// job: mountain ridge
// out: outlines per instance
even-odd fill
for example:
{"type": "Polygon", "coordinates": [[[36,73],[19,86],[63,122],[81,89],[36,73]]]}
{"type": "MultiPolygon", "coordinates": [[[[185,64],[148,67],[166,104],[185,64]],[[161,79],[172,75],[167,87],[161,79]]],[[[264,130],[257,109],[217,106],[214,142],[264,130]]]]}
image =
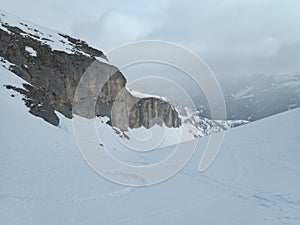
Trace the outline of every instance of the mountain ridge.
{"type": "MultiPolygon", "coordinates": [[[[81,77],[93,62],[101,58],[107,60],[105,55],[100,51],[90,47],[84,42],[60,33],[47,33],[47,31],[42,31],[20,21],[16,22],[2,13],[1,15],[0,38],[1,42],[0,49],[0,54],[2,63],[10,63],[8,69],[31,84],[20,87],[13,87],[8,84],[7,88],[21,92],[24,96],[26,104],[30,109],[30,113],[43,118],[54,125],[59,125],[59,117],[53,112],[56,110],[60,112],[68,118],[72,118],[72,106],[74,94],[78,83],[81,77]],[[30,52],[26,51],[31,48],[30,52]]],[[[125,102],[138,102],[130,109],[126,108],[129,104],[122,106],[117,110],[124,113],[117,116],[111,123],[122,130],[126,130],[129,127],[152,126],[149,122],[153,117],[158,117],[169,127],[178,127],[181,122],[177,112],[172,107],[169,103],[157,98],[147,98],[143,99],[133,96],[125,89],[126,79],[118,69],[104,61],[98,61],[98,76],[108,78],[107,82],[105,83],[97,100],[96,109],[96,116],[107,116],[111,118],[111,110],[114,100],[123,89],[124,93],[125,102]],[[129,117],[130,123],[124,124],[124,116],[129,117]],[[153,109],[151,111],[147,110],[149,108],[153,109]],[[112,76],[107,77],[108,73],[112,76]]],[[[81,114],[86,117],[86,112],[81,114]]],[[[85,87],[88,89],[93,87],[85,87]]]]}
{"type": "Polygon", "coordinates": [[[248,123],[244,120],[226,121],[213,121],[200,116],[199,112],[188,109],[183,110],[171,104],[167,98],[143,94],[126,88],[126,78],[115,66],[111,65],[102,51],[91,47],[84,41],[71,37],[71,36],[36,26],[15,17],[1,13],[0,18],[0,62],[5,68],[28,82],[20,86],[6,84],[6,88],[23,95],[23,99],[31,114],[42,118],[55,126],[59,126],[59,117],[56,111],[71,119],[73,113],[88,118],[95,116],[110,118],[107,123],[123,132],[132,129],[143,127],[148,129],[155,125],[177,128],[183,125],[189,134],[197,138],[248,123]],[[74,98],[76,89],[83,75],[90,70],[95,72],[83,91],[89,93],[85,97],[85,102],[74,98]],[[99,95],[94,84],[101,84],[102,88],[99,95]],[[88,109],[90,105],[95,105],[95,114],[88,109]],[[189,119],[184,116],[185,112],[181,115],[182,111],[189,111],[189,119]],[[74,100],[80,105],[73,111],[74,100]]]}

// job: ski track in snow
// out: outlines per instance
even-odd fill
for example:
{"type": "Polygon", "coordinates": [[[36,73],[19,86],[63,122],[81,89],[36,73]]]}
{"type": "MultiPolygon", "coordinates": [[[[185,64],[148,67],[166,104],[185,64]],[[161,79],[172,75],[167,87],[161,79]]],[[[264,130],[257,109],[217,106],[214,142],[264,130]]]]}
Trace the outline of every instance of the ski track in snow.
{"type": "Polygon", "coordinates": [[[130,195],[132,193],[138,189],[130,186],[129,188],[125,188],[117,191],[104,194],[89,196],[77,198],[63,199],[65,198],[40,198],[23,196],[5,195],[1,195],[0,193],[0,200],[1,198],[5,199],[9,199],[27,202],[49,202],[66,203],[70,202],[71,203],[78,203],[88,201],[96,201],[104,199],[116,198],[118,197],[130,195]]]}

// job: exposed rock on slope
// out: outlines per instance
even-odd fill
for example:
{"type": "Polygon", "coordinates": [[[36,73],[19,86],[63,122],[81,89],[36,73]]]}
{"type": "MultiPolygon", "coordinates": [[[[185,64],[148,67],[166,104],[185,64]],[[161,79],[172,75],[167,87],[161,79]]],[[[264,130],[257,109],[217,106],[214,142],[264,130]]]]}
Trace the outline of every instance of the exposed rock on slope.
{"type": "MultiPolygon", "coordinates": [[[[85,42],[73,38],[69,36],[49,31],[43,28],[36,28],[6,14],[0,14],[0,53],[2,64],[9,64],[8,69],[25,80],[29,83],[20,87],[14,87],[7,83],[7,88],[17,91],[24,95],[24,99],[32,114],[41,117],[54,125],[59,125],[59,120],[54,111],[60,112],[68,118],[72,118],[72,105],[76,88],[82,76],[92,63],[97,59],[101,58],[106,59],[105,55],[99,50],[89,47],[85,42]]],[[[122,73],[115,67],[106,63],[98,62],[96,74],[103,81],[108,81],[103,86],[99,96],[95,96],[97,100],[95,111],[97,116],[107,116],[111,119],[110,123],[124,131],[129,127],[134,128],[142,126],[148,128],[152,126],[153,118],[162,118],[156,123],[164,123],[169,127],[180,127],[181,121],[176,110],[169,103],[157,98],[138,98],[129,93],[125,88],[126,80],[122,73]],[[114,115],[112,117],[112,107],[116,100],[121,101],[122,104],[118,104],[114,111],[114,115]],[[113,76],[107,77],[113,70],[113,76]],[[121,96],[118,100],[116,96],[121,96]]],[[[91,115],[83,108],[75,113],[89,118],[91,115]]]]}
{"type": "Polygon", "coordinates": [[[195,110],[188,109],[187,107],[176,107],[179,112],[181,116],[182,122],[182,126],[186,128],[190,134],[197,138],[210,135],[211,134],[216,133],[246,124],[250,121],[242,120],[211,120],[207,118],[201,116],[201,114],[199,111],[195,110]]]}

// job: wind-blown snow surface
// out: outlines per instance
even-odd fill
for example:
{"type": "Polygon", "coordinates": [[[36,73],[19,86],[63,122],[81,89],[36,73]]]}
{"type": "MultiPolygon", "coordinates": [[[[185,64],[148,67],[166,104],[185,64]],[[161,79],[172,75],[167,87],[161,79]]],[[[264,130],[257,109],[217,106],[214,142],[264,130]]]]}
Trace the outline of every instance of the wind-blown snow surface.
{"type": "Polygon", "coordinates": [[[10,97],[11,91],[4,89],[3,84],[19,84],[23,81],[3,68],[0,69],[1,126],[0,185],[0,224],[28,225],[53,224],[59,225],[108,224],[170,224],[241,225],[300,224],[300,110],[295,110],[227,131],[220,154],[210,168],[201,174],[196,171],[208,138],[201,138],[194,156],[184,169],[166,182],[143,188],[126,187],[112,183],[97,175],[85,162],[76,146],[72,130],[71,121],[62,119],[59,129],[26,112],[28,110],[20,100],[20,96],[10,97]]]}

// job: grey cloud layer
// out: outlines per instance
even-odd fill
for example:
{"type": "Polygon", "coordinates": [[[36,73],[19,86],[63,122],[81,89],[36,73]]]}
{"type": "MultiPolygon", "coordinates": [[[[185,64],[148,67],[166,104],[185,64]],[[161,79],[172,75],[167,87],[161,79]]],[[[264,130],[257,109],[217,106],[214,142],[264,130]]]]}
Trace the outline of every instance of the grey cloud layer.
{"type": "Polygon", "coordinates": [[[0,0],[3,9],[45,26],[69,33],[86,40],[100,49],[108,50],[126,42],[148,39],[155,39],[175,42],[192,50],[205,59],[217,75],[245,75],[262,73],[267,74],[300,74],[300,68],[298,61],[300,57],[300,31],[299,26],[300,14],[298,1],[261,0],[243,1],[210,1],[206,0],[202,1],[193,0],[187,1],[123,1],[119,0],[114,2],[100,1],[87,1],[80,3],[68,0],[45,2],[38,2],[31,0],[24,1],[18,0],[12,1],[0,0]]]}

